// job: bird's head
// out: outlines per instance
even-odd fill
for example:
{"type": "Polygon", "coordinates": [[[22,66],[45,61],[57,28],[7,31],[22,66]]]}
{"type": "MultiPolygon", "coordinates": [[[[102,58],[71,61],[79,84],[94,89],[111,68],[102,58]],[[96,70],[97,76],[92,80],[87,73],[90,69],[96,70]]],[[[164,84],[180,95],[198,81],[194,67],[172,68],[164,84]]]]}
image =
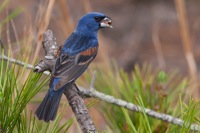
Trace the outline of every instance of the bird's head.
{"type": "Polygon", "coordinates": [[[76,29],[77,30],[84,33],[89,33],[89,32],[93,33],[98,31],[101,28],[113,28],[111,24],[112,24],[112,20],[108,17],[105,15],[101,13],[94,12],[90,12],[92,13],[89,13],[83,16],[79,21],[78,25],[76,29]]]}

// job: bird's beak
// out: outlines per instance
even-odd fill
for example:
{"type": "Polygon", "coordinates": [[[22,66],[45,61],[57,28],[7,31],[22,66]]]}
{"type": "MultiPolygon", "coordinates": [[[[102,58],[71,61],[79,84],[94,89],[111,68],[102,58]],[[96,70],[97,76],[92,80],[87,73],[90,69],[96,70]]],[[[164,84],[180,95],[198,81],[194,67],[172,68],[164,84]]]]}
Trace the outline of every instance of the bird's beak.
{"type": "Polygon", "coordinates": [[[100,23],[100,27],[103,28],[112,28],[114,27],[110,24],[112,24],[112,20],[108,17],[105,17],[100,23]]]}

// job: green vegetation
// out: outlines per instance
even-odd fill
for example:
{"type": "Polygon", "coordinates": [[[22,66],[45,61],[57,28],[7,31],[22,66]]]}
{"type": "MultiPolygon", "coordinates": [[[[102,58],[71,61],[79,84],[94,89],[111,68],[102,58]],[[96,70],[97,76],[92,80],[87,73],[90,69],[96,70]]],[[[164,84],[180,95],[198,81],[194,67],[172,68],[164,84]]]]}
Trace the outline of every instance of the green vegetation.
{"type": "Polygon", "coordinates": [[[21,133],[22,132],[26,133],[41,132],[51,132],[53,133],[61,131],[67,131],[70,126],[73,122],[72,118],[66,121],[65,123],[61,124],[60,123],[62,116],[60,113],[56,119],[53,123],[46,123],[38,121],[35,117],[33,113],[27,110],[27,105],[30,100],[39,92],[41,88],[43,88],[46,84],[48,80],[48,77],[42,77],[42,74],[36,74],[32,72],[28,72],[24,65],[24,67],[19,66],[10,64],[11,63],[0,60],[0,123],[1,131],[10,133],[13,132],[17,132],[21,133]],[[28,75],[26,78],[26,74],[28,75]]]}
{"type": "MultiPolygon", "coordinates": [[[[199,113],[198,100],[195,100],[188,96],[186,89],[189,87],[186,79],[179,78],[177,74],[168,74],[163,71],[154,72],[149,66],[145,65],[140,70],[140,67],[136,65],[135,70],[131,75],[115,68],[113,72],[111,68],[106,70],[100,69],[97,73],[97,79],[95,83],[95,88],[99,89],[103,92],[136,104],[144,108],[148,108],[183,119],[185,122],[182,127],[168,123],[152,118],[145,114],[145,112],[141,113],[132,112],[120,107],[110,104],[104,102],[96,103],[98,100],[92,101],[87,107],[92,107],[95,103],[100,105],[98,109],[103,115],[108,125],[108,129],[104,132],[132,132],[136,133],[149,132],[182,132],[180,133],[190,132],[190,128],[191,124],[195,123],[199,124],[199,113]]],[[[46,84],[48,81],[48,76],[42,77],[42,74],[36,74],[28,71],[25,67],[17,66],[1,60],[0,65],[0,114],[1,128],[2,132],[27,132],[31,133],[36,132],[66,132],[74,122],[73,118],[70,119],[61,124],[63,108],[59,110],[58,116],[54,122],[50,123],[45,123],[37,120],[31,110],[27,110],[27,105],[30,101],[36,101],[34,97],[46,84]],[[28,72],[28,76],[26,76],[28,72]]],[[[84,74],[88,81],[90,81],[90,77],[88,73],[84,74]]],[[[79,80],[80,85],[81,84],[86,80],[79,80]]]]}
{"type": "MultiPolygon", "coordinates": [[[[107,103],[103,102],[98,107],[108,124],[109,128],[108,132],[132,133],[155,132],[165,132],[169,133],[174,132],[190,132],[190,125],[194,123],[199,124],[199,119],[198,117],[200,113],[198,104],[198,100],[192,99],[188,90],[190,89],[189,82],[186,78],[183,78],[177,74],[172,72],[168,73],[163,71],[154,71],[150,66],[146,65],[142,67],[137,66],[136,64],[135,69],[132,73],[127,73],[122,70],[118,70],[115,66],[114,72],[111,68],[103,69],[98,70],[95,84],[95,88],[102,92],[116,97],[117,98],[122,99],[140,106],[144,108],[148,108],[159,112],[171,115],[175,117],[183,119],[185,122],[183,127],[171,124],[148,116],[144,113],[138,113],[126,110],[126,109],[107,103]]],[[[89,74],[86,74],[89,83],[90,79],[89,74]]]]}

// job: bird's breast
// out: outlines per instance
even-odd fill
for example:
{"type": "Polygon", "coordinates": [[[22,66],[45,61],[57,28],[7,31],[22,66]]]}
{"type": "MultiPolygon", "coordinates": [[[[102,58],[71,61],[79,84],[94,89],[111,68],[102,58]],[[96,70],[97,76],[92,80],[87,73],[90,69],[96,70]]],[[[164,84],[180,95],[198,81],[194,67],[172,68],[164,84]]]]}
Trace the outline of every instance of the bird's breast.
{"type": "Polygon", "coordinates": [[[96,37],[94,36],[87,36],[79,35],[75,33],[73,33],[66,41],[63,48],[63,52],[68,53],[68,54],[73,55],[83,52],[83,54],[90,54],[95,52],[96,50],[95,48],[87,51],[87,49],[91,49],[90,48],[98,46],[98,41],[96,37]]]}

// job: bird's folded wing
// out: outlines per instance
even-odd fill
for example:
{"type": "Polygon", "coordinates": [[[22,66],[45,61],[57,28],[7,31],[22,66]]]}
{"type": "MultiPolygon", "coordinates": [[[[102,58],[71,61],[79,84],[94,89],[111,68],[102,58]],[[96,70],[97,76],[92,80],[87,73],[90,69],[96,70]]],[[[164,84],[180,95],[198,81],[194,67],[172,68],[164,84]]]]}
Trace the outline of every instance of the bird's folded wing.
{"type": "Polygon", "coordinates": [[[66,54],[63,54],[58,58],[54,67],[54,69],[50,82],[50,86],[52,86],[55,81],[54,79],[57,78],[56,83],[54,83],[54,90],[56,91],[58,90],[69,83],[72,82],[80,76],[87,68],[90,63],[95,57],[97,53],[97,47],[93,47],[93,48],[88,49],[74,56],[70,56],[66,54]]]}

